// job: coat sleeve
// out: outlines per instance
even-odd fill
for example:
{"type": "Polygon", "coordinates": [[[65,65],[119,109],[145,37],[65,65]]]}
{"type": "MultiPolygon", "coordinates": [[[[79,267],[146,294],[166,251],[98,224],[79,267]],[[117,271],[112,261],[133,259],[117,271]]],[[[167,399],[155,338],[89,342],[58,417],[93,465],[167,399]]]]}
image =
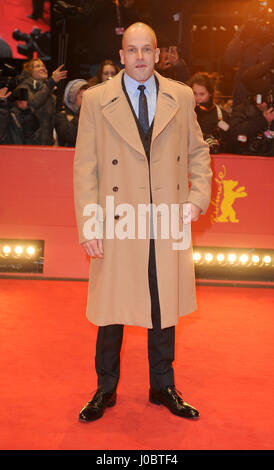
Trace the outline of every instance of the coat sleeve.
{"type": "MultiPolygon", "coordinates": [[[[92,104],[89,93],[85,92],[83,96],[80,114],[74,161],[74,200],[77,225],[78,225],[79,239],[80,243],[86,242],[88,239],[84,234],[83,229],[87,218],[84,214],[85,207],[89,204],[97,204],[98,198],[97,162],[96,142],[95,123],[92,110],[92,104]]],[[[96,237],[90,237],[91,239],[96,237]]]]}
{"type": "Polygon", "coordinates": [[[188,197],[188,202],[191,202],[201,208],[203,214],[207,211],[211,198],[211,187],[212,173],[210,164],[211,162],[208,144],[204,141],[201,129],[198,123],[196,114],[194,109],[195,107],[195,101],[192,90],[190,90],[190,97],[188,109],[189,116],[188,123],[188,165],[190,185],[190,191],[188,197]]]}

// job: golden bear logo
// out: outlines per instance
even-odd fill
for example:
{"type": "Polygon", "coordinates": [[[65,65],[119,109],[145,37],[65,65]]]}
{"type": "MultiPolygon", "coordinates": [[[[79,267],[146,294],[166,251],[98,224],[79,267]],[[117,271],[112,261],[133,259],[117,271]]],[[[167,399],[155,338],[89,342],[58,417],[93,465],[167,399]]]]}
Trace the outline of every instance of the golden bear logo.
{"type": "Polygon", "coordinates": [[[238,223],[239,219],[236,217],[236,213],[232,206],[236,198],[242,198],[247,197],[247,193],[245,190],[245,186],[238,186],[238,181],[230,179],[225,179],[226,173],[226,168],[223,164],[223,171],[218,172],[218,177],[215,177],[215,181],[218,183],[218,187],[217,194],[215,201],[210,201],[215,207],[214,213],[210,216],[211,223],[218,222],[227,222],[238,223]]]}

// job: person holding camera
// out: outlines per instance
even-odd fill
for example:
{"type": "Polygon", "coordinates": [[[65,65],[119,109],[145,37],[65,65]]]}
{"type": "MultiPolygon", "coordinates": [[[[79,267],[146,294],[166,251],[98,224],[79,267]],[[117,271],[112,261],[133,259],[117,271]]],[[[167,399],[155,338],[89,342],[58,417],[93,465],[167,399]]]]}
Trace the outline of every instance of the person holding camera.
{"type": "Polygon", "coordinates": [[[40,122],[40,126],[30,140],[29,145],[54,145],[53,133],[56,103],[56,99],[53,92],[57,84],[67,76],[67,71],[63,70],[63,65],[59,66],[52,74],[52,75],[48,80],[48,72],[43,62],[39,59],[32,59],[25,63],[24,66],[22,75],[18,78],[19,84],[15,91],[25,87],[28,91],[28,105],[32,107],[36,112],[40,122]]]}
{"type": "Polygon", "coordinates": [[[209,145],[210,153],[218,153],[227,151],[229,142],[228,134],[229,126],[229,117],[228,113],[215,103],[215,79],[205,72],[194,74],[188,83],[192,87],[196,103],[195,111],[197,115],[197,119],[202,131],[204,139],[209,145]]]}
{"type": "Polygon", "coordinates": [[[158,62],[157,70],[162,76],[186,83],[190,77],[190,73],[188,67],[186,63],[179,55],[177,46],[166,46],[164,42],[163,45],[160,49],[159,64],[158,62]]]}
{"type": "Polygon", "coordinates": [[[263,93],[258,93],[250,97],[250,100],[237,106],[234,110],[231,117],[230,131],[235,153],[274,156],[274,107],[273,94],[272,90],[269,90],[263,93]]]}
{"type": "Polygon", "coordinates": [[[233,101],[233,108],[246,101],[248,97],[249,92],[242,79],[242,76],[246,69],[258,63],[259,62],[271,60],[272,56],[272,48],[274,33],[274,27],[272,17],[269,22],[259,15],[255,15],[257,16],[248,18],[247,22],[241,26],[235,34],[232,40],[228,44],[224,56],[224,61],[227,66],[233,67],[237,67],[237,71],[235,76],[233,92],[232,91],[233,101]]]}
{"type": "Polygon", "coordinates": [[[8,139],[9,114],[9,110],[7,98],[11,95],[11,91],[8,90],[8,87],[3,87],[1,88],[0,89],[0,144],[9,144],[8,139]]]}
{"type": "Polygon", "coordinates": [[[7,144],[20,145],[29,144],[33,135],[40,125],[39,120],[35,112],[28,104],[28,94],[27,90],[22,88],[16,92],[10,92],[6,86],[0,90],[0,120],[1,124],[0,135],[0,140],[1,144],[7,144]]]}
{"type": "Polygon", "coordinates": [[[239,105],[233,110],[231,121],[231,134],[235,151],[239,153],[274,156],[274,62],[274,54],[270,61],[263,61],[247,69],[242,76],[242,80],[250,96],[246,102],[239,105]]]}

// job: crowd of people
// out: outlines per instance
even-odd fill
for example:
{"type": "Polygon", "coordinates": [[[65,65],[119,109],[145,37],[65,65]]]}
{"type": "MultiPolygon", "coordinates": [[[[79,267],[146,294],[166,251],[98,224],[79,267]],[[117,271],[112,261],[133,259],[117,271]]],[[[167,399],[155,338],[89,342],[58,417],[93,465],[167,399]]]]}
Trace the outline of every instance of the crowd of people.
{"type": "MultiPolygon", "coordinates": [[[[161,47],[159,63],[156,68],[161,75],[187,84],[192,88],[196,102],[196,113],[204,138],[208,142],[211,154],[224,152],[274,156],[274,65],[273,52],[261,60],[243,68],[236,78],[234,90],[231,90],[231,98],[222,99],[218,86],[218,77],[214,74],[209,74],[204,71],[191,75],[186,62],[180,57],[176,46],[161,47]]],[[[53,145],[71,147],[75,146],[83,92],[90,87],[114,77],[120,70],[120,65],[109,59],[98,65],[96,75],[87,80],[81,79],[68,80],[67,72],[61,64],[49,78],[47,69],[40,58],[30,60],[24,64],[22,74],[17,78],[18,84],[13,93],[5,87],[0,89],[0,144],[53,145]],[[56,91],[60,82],[65,83],[62,109],[56,109],[56,91]]],[[[240,48],[238,43],[240,37],[238,33],[237,37],[232,40],[227,49],[226,60],[235,60],[235,49],[239,54],[240,48]]]]}

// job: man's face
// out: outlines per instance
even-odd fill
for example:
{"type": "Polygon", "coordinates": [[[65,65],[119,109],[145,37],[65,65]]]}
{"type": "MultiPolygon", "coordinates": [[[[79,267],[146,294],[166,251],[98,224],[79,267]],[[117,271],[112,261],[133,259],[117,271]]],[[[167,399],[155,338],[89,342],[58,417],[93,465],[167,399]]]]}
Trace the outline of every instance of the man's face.
{"type": "Polygon", "coordinates": [[[120,50],[121,63],[125,66],[125,70],[128,75],[140,83],[143,83],[151,77],[154,71],[154,65],[159,61],[159,50],[156,46],[154,37],[148,28],[142,27],[144,28],[134,28],[126,33],[123,39],[123,49],[120,50]]]}

